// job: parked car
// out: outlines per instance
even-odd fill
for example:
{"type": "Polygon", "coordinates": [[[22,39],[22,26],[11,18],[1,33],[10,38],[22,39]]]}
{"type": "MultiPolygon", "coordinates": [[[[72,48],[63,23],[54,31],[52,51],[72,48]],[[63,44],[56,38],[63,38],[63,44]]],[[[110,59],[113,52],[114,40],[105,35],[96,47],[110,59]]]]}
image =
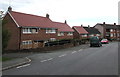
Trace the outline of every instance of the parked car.
{"type": "Polygon", "coordinates": [[[102,39],[101,42],[103,44],[108,44],[109,43],[108,39],[102,39]]]}
{"type": "Polygon", "coordinates": [[[90,38],[90,47],[97,46],[99,47],[102,46],[101,42],[99,38],[100,37],[94,36],[90,38]]]}

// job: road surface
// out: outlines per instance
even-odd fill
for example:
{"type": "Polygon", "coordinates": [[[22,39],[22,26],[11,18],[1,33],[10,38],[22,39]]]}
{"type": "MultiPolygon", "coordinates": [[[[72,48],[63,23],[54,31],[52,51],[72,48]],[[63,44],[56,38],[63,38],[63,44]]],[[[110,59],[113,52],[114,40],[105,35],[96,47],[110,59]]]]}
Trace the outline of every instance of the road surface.
{"type": "Polygon", "coordinates": [[[86,48],[80,48],[79,46],[71,48],[59,50],[58,52],[55,52],[43,54],[40,53],[32,56],[27,56],[32,59],[32,61],[31,63],[7,70],[3,71],[3,75],[118,75],[118,42],[111,43],[107,44],[103,44],[103,46],[101,47],[91,47],[87,46],[86,48]]]}

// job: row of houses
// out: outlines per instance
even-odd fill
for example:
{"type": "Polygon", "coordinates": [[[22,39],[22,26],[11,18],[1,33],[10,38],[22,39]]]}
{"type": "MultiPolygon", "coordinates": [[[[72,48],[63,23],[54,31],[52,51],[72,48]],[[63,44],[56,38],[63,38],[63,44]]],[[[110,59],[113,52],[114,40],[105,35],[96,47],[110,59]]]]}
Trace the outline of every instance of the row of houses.
{"type": "Polygon", "coordinates": [[[10,41],[9,39],[8,45],[6,49],[7,50],[18,50],[22,49],[39,48],[44,47],[46,43],[50,41],[54,41],[66,39],[79,39],[79,40],[88,38],[92,36],[97,36],[101,38],[108,38],[108,31],[109,33],[109,39],[111,36],[110,32],[114,34],[112,38],[115,38],[120,39],[120,30],[116,27],[120,27],[119,25],[113,24],[116,25],[111,27],[110,29],[109,27],[109,32],[107,26],[109,24],[97,24],[93,27],[88,26],[86,27],[82,25],[80,26],[73,26],[72,28],[68,25],[66,19],[64,23],[60,22],[56,22],[51,20],[49,14],[46,14],[46,17],[33,15],[29,14],[22,13],[13,11],[11,7],[9,7],[7,12],[3,18],[4,21],[8,21],[7,22],[4,26],[4,28],[8,30],[11,36],[10,37],[10,41]],[[111,28],[113,29],[113,32],[111,32],[111,28]]]}

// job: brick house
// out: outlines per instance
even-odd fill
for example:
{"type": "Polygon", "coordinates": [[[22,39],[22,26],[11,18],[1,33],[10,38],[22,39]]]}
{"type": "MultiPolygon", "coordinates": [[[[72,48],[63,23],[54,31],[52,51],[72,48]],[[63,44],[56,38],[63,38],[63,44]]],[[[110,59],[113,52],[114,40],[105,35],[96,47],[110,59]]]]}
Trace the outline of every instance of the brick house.
{"type": "Polygon", "coordinates": [[[120,27],[119,29],[120,25],[116,25],[116,23],[112,24],[106,24],[104,21],[102,25],[102,23],[97,23],[94,27],[96,28],[101,32],[102,38],[106,38],[110,40],[112,39],[116,40],[120,40],[120,27]]]}
{"type": "MultiPolygon", "coordinates": [[[[5,15],[3,20],[7,21],[7,24],[6,22],[5,27],[9,32],[11,36],[7,46],[6,50],[16,50],[23,49],[38,48],[44,47],[44,43],[48,41],[53,41],[61,39],[59,38],[58,37],[58,29],[55,24],[54,24],[52,20],[51,21],[48,14],[46,14],[46,17],[39,16],[28,14],[12,11],[12,9],[13,8],[9,7],[7,12],[6,15],[5,15]]],[[[66,36],[65,38],[67,38],[66,36]]],[[[71,37],[72,39],[72,36],[71,37]]]]}
{"type": "Polygon", "coordinates": [[[79,39],[77,40],[86,39],[88,36],[88,32],[81,26],[74,26],[72,27],[74,30],[74,39],[79,39]]]}
{"type": "Polygon", "coordinates": [[[66,23],[57,22],[53,22],[58,30],[58,38],[59,40],[64,39],[73,39],[73,34],[74,30],[68,25],[66,21],[64,22],[66,23]]]}
{"type": "Polygon", "coordinates": [[[84,27],[86,26],[82,27],[88,32],[88,38],[92,37],[93,36],[99,36],[97,37],[101,38],[101,34],[99,30],[93,27],[90,27],[88,24],[88,27],[84,27]]]}

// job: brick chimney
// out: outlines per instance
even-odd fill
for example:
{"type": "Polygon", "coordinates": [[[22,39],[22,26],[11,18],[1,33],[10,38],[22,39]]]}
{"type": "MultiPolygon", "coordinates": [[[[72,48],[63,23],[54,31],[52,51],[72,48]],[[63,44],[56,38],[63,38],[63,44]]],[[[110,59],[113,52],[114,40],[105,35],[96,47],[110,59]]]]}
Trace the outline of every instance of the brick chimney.
{"type": "Polygon", "coordinates": [[[102,23],[105,24],[105,22],[102,23]]]}
{"type": "Polygon", "coordinates": [[[12,7],[10,5],[8,8],[8,11],[12,11],[12,7]]]}
{"type": "Polygon", "coordinates": [[[64,23],[67,24],[67,23],[66,19],[64,23]]]}
{"type": "Polygon", "coordinates": [[[114,26],[116,26],[116,23],[114,23],[114,26]]]}
{"type": "Polygon", "coordinates": [[[46,18],[49,18],[49,14],[46,14],[46,18]]]}
{"type": "Polygon", "coordinates": [[[81,26],[82,27],[83,27],[82,23],[81,26]]]}
{"type": "Polygon", "coordinates": [[[88,28],[90,28],[90,25],[88,25],[88,28]]]}

